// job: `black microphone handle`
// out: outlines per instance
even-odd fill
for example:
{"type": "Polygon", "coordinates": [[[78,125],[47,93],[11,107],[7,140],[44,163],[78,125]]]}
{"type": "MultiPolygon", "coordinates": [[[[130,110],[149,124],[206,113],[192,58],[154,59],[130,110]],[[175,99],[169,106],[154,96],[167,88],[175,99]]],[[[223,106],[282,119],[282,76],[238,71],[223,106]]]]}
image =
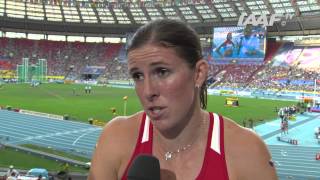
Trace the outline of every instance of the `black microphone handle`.
{"type": "Polygon", "coordinates": [[[130,180],[160,180],[160,165],[159,160],[155,157],[151,155],[143,154],[139,154],[141,155],[136,156],[128,170],[127,179],[130,180]]]}

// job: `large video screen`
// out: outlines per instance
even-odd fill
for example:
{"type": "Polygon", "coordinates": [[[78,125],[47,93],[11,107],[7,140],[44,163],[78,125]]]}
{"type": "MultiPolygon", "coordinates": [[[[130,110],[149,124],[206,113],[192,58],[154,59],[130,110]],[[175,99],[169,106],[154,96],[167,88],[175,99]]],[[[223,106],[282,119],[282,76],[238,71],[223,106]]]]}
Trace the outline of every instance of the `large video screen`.
{"type": "Polygon", "coordinates": [[[282,66],[286,67],[294,65],[297,65],[297,60],[300,55],[302,52],[304,47],[294,46],[294,44],[292,43],[286,43],[280,48],[274,56],[273,59],[273,66],[282,66]]]}
{"type": "Polygon", "coordinates": [[[305,69],[309,71],[319,71],[320,67],[320,63],[319,59],[320,55],[320,47],[318,46],[314,47],[295,46],[294,43],[285,43],[277,52],[273,58],[273,62],[272,66],[283,66],[285,67],[294,66],[298,68],[305,69]]]}
{"type": "Polygon", "coordinates": [[[319,73],[320,65],[320,59],[319,61],[320,53],[320,47],[307,47],[309,48],[304,48],[303,52],[300,55],[297,60],[296,64],[293,65],[297,65],[300,68],[313,71],[318,71],[319,73]]]}
{"type": "Polygon", "coordinates": [[[213,29],[213,33],[212,56],[216,63],[223,63],[225,64],[230,63],[234,63],[236,62],[240,64],[242,63],[260,63],[264,60],[265,56],[266,28],[258,26],[243,26],[239,27],[218,27],[213,29]]]}

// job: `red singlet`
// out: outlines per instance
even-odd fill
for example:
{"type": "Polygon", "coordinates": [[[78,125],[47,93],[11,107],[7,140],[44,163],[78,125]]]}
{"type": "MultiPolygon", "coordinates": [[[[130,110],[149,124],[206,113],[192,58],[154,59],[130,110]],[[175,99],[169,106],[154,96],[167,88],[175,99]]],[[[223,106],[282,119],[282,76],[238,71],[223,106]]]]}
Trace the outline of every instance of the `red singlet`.
{"type": "MultiPolygon", "coordinates": [[[[202,167],[198,176],[195,180],[229,180],[228,175],[225,157],[224,150],[224,131],[223,118],[215,113],[209,113],[210,117],[210,127],[208,133],[208,137],[206,149],[205,156],[202,167]]],[[[127,172],[130,165],[135,157],[140,154],[152,154],[153,127],[149,119],[144,112],[142,119],[142,122],[140,127],[139,134],[135,149],[130,161],[127,167],[121,180],[127,180],[127,172]]]]}

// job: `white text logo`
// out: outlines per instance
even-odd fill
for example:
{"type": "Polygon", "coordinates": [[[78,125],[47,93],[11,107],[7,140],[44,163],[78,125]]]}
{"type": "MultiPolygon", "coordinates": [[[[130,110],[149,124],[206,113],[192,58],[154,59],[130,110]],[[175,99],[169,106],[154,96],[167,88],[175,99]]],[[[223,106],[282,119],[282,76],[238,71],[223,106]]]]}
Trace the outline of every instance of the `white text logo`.
{"type": "Polygon", "coordinates": [[[262,25],[263,27],[270,26],[274,26],[272,25],[276,22],[281,22],[281,25],[284,26],[286,25],[286,21],[290,19],[295,15],[291,14],[273,14],[269,16],[266,14],[258,15],[252,14],[248,16],[244,15],[246,14],[241,14],[241,15],[238,21],[238,26],[242,26],[251,25],[255,26],[262,25]]]}

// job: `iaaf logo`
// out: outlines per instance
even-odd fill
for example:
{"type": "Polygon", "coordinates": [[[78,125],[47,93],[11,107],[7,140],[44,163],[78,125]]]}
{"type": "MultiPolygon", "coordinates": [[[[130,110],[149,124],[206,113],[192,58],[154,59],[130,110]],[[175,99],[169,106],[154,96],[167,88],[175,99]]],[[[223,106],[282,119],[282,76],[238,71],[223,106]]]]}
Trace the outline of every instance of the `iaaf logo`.
{"type": "Polygon", "coordinates": [[[242,26],[251,25],[255,26],[262,25],[263,27],[270,26],[274,26],[272,25],[276,22],[280,22],[281,20],[281,25],[284,26],[286,25],[286,21],[293,18],[294,14],[273,14],[269,16],[270,15],[264,14],[260,15],[252,14],[247,17],[246,16],[245,14],[241,14],[241,15],[238,21],[238,26],[242,26]]]}

